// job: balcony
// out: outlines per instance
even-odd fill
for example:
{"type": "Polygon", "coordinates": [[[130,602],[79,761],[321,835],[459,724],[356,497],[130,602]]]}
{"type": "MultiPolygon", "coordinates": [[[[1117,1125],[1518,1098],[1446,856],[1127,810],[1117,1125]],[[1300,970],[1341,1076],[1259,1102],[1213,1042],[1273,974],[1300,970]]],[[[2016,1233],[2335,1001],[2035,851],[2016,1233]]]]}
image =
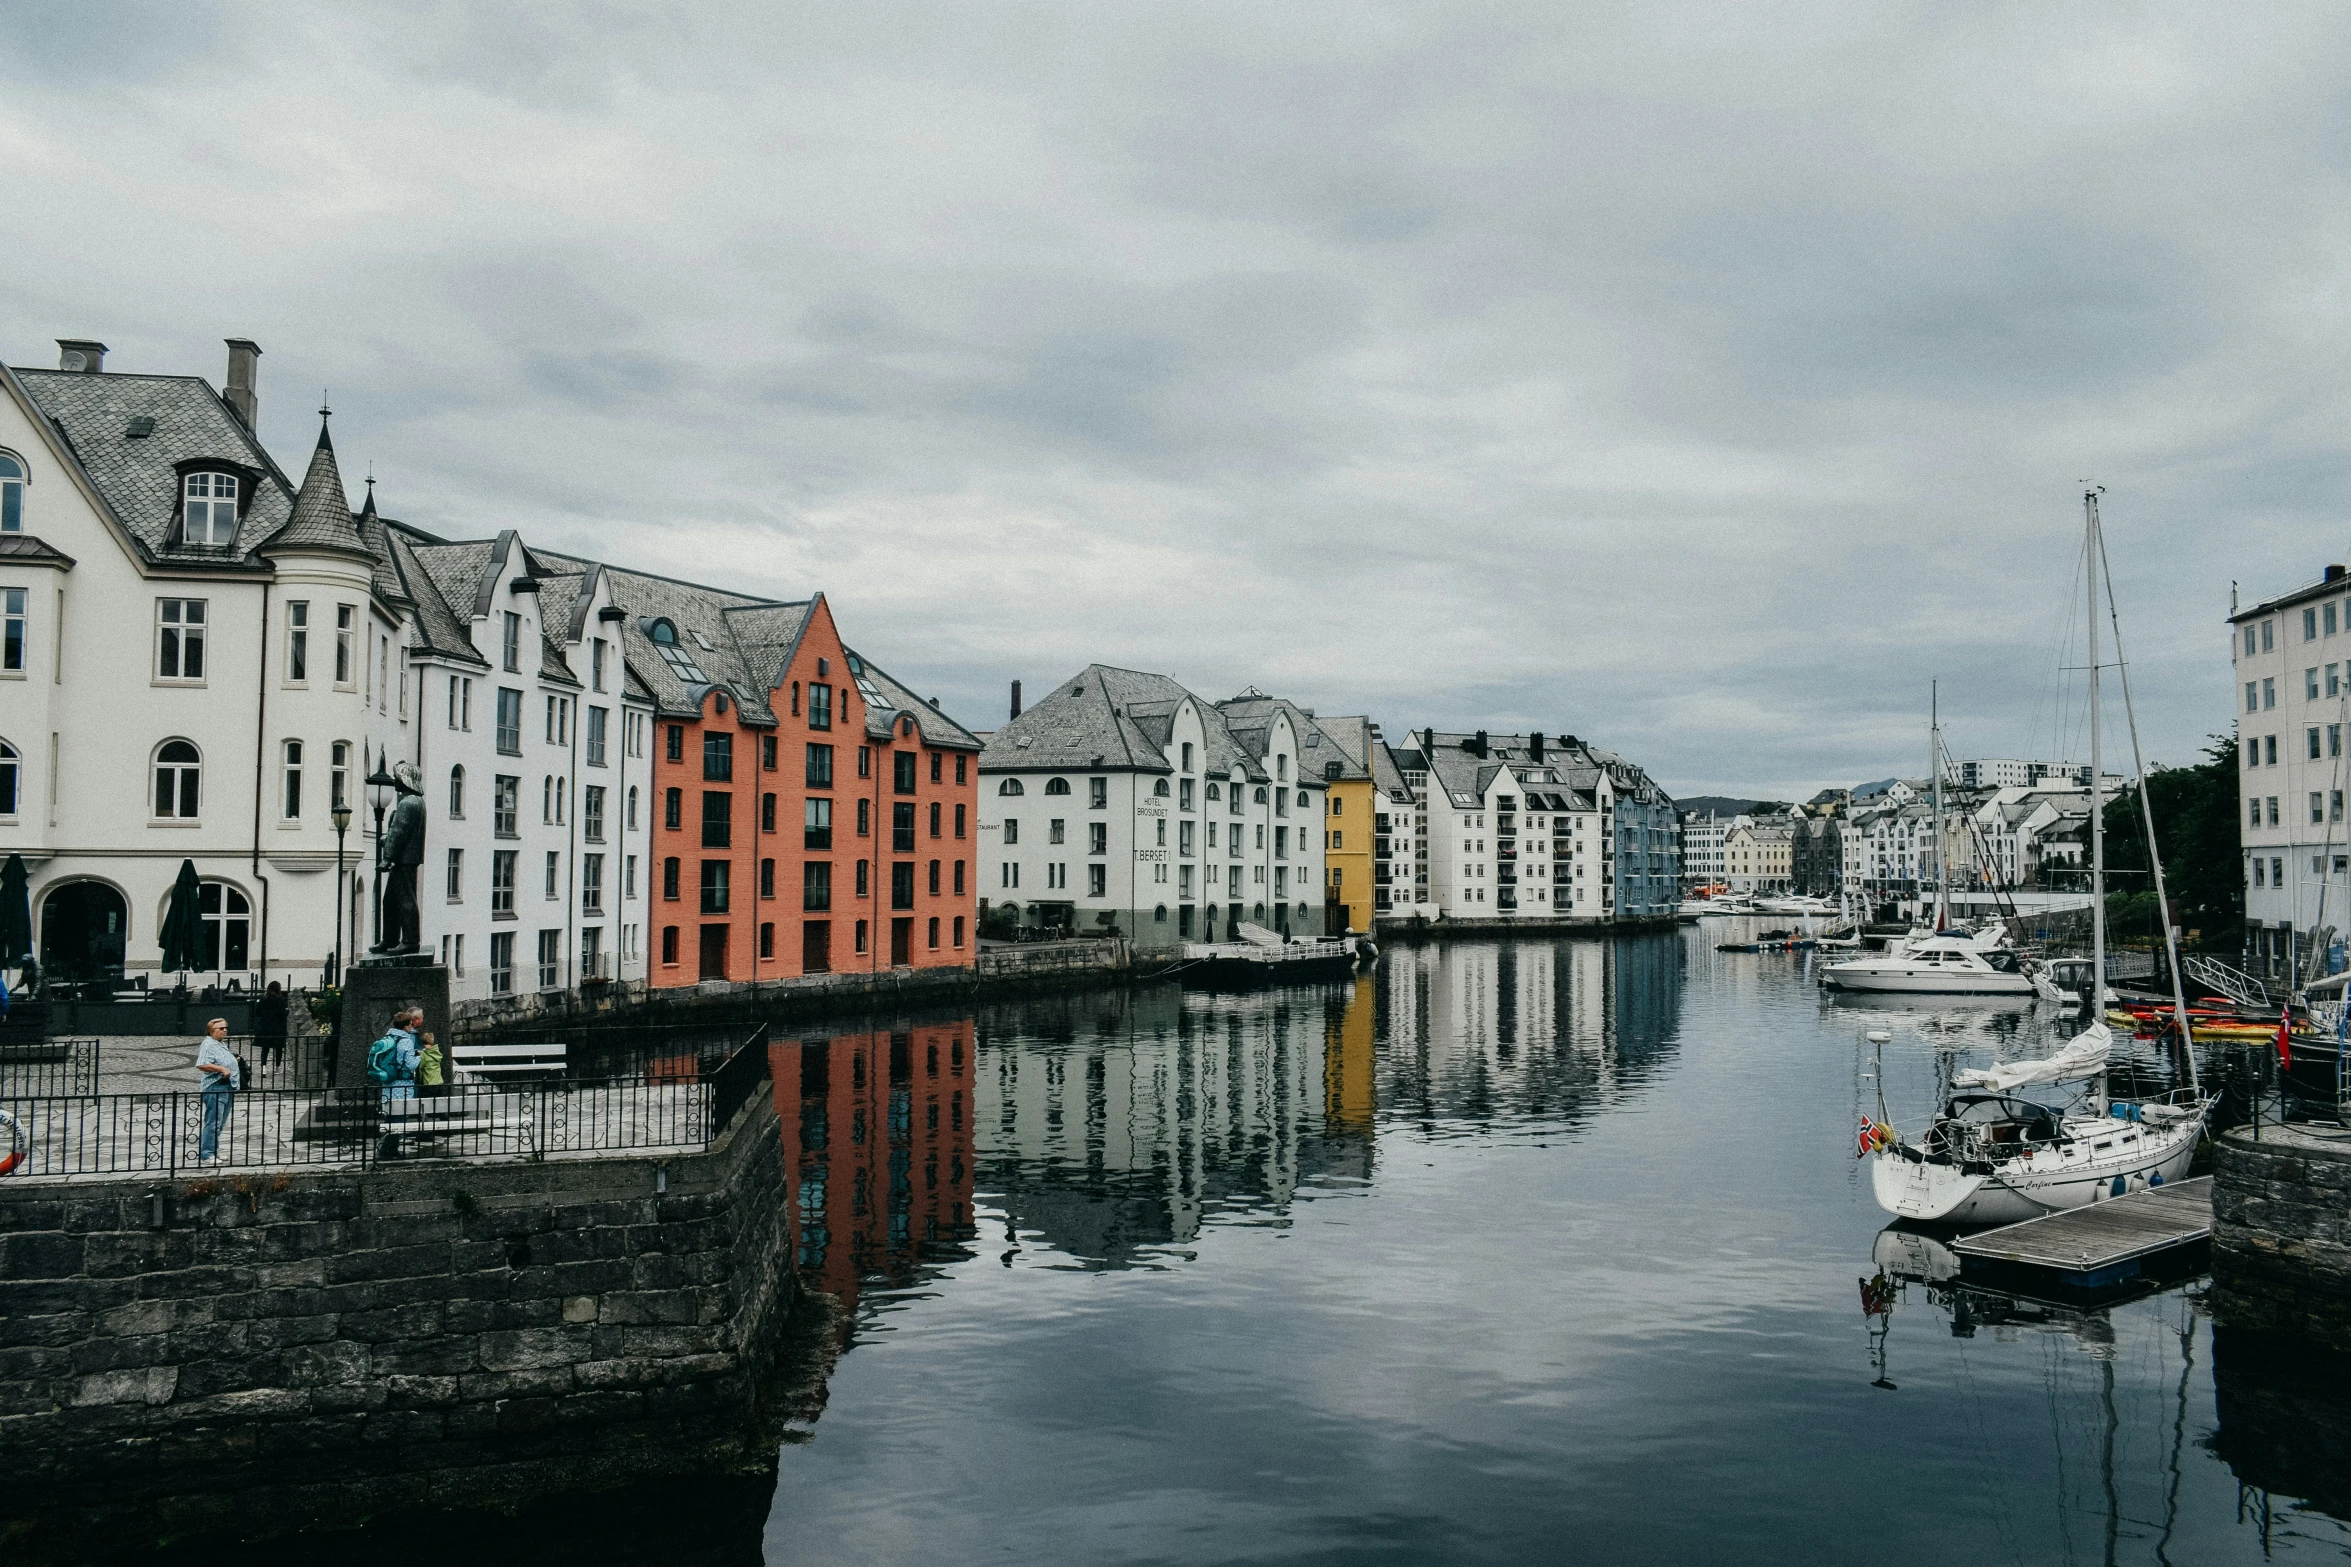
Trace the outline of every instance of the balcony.
{"type": "Polygon", "coordinates": [[[1503,912],[1515,912],[1518,908],[1515,892],[1506,888],[1498,891],[1496,903],[1497,909],[1503,912]]]}

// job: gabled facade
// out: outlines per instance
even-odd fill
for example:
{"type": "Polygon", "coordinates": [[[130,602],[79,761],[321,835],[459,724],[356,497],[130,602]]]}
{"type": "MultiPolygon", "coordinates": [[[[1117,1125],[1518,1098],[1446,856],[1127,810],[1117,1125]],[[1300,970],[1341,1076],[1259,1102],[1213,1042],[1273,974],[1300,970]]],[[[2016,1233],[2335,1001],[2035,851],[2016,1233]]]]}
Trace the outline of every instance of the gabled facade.
{"type": "MultiPolygon", "coordinates": [[[[235,406],[198,377],[110,374],[99,343],[65,341],[58,370],[0,369],[0,855],[21,853],[30,869],[36,953],[53,979],[98,984],[161,980],[159,931],[167,893],[184,859],[197,867],[205,919],[198,982],[315,984],[336,946],[336,838],[329,815],[337,795],[354,806],[349,863],[363,885],[373,826],[359,787],[373,757],[407,755],[411,696],[405,662],[407,607],[359,535],[324,428],[301,487],[291,484],[252,434],[252,344],[231,341],[231,382],[245,385],[235,406]]],[[[346,953],[370,939],[344,927],[346,953]]]]}
{"type": "Polygon", "coordinates": [[[977,942],[973,867],[977,738],[844,643],[825,595],[789,602],[763,600],[637,572],[607,570],[630,663],[653,696],[648,910],[648,976],[656,987],[971,964],[977,942]]]}
{"type": "Polygon", "coordinates": [[[1410,765],[1419,755],[1418,751],[1400,752],[1387,744],[1373,725],[1374,844],[1373,848],[1374,918],[1425,918],[1436,912],[1426,901],[1428,866],[1426,842],[1425,768],[1410,765]]]}
{"type": "Polygon", "coordinates": [[[1164,676],[1094,664],[991,733],[981,756],[980,830],[983,910],[992,926],[1122,932],[1143,952],[1171,952],[1187,940],[1229,940],[1237,924],[1252,923],[1299,936],[1322,935],[1324,781],[1302,762],[1310,751],[1290,703],[1245,698],[1232,716],[1164,676]]]}

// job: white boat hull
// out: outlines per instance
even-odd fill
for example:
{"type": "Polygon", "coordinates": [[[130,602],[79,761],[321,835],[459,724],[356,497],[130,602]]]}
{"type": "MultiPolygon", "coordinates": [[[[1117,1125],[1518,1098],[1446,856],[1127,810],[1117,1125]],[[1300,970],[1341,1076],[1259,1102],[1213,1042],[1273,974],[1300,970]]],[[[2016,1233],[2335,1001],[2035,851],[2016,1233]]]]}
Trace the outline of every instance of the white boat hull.
{"type": "Polygon", "coordinates": [[[1822,972],[1822,983],[1830,988],[1870,993],[1991,995],[2029,997],[2035,994],[2031,980],[2024,975],[1992,972],[1977,973],[1965,971],[1916,972],[1893,968],[1879,968],[1863,963],[1833,965],[1822,972]]]}
{"type": "Polygon", "coordinates": [[[1987,1173],[1965,1173],[1956,1164],[1890,1149],[1871,1154],[1873,1191],[1882,1208],[1903,1218],[1957,1224],[2013,1223],[2098,1202],[2185,1176],[2192,1163],[2203,1122],[2199,1116],[2169,1127],[2112,1121],[2112,1131],[2077,1136],[2080,1152],[2072,1158],[2058,1148],[2039,1149],[2030,1158],[2002,1160],[1987,1173]]]}

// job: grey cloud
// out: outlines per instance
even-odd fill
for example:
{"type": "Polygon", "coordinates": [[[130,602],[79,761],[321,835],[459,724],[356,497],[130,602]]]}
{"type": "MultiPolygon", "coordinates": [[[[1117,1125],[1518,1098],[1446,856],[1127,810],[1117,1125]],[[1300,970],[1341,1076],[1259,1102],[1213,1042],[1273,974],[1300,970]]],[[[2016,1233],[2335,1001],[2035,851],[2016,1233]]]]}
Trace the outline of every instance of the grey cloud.
{"type": "Polygon", "coordinates": [[[2227,15],[1692,6],[1631,12],[1563,7],[795,12],[725,5],[505,11],[352,5],[293,26],[240,9],[55,7],[18,20],[0,77],[15,208],[74,217],[19,228],[0,295],[0,353],[41,363],[54,336],[95,331],[127,369],[217,372],[223,334],[262,340],[265,434],[298,453],[329,385],[345,449],[376,462],[390,510],[456,532],[512,526],[658,569],[721,557],[753,587],[832,593],[851,637],[985,724],[1008,678],[1053,679],[1095,658],[1174,670],[1205,690],[1262,682],[1390,724],[1561,726],[1623,749],[1684,790],[1797,790],[1915,768],[1927,682],[1941,675],[1954,729],[1991,754],[2052,744],[2081,479],[2109,485],[2109,521],[2150,749],[2183,759],[2232,719],[2222,634],[2230,579],[2264,596],[2345,557],[2351,380],[2341,309],[2351,22],[2327,8],[2275,7],[2256,30],[2227,15]]]}

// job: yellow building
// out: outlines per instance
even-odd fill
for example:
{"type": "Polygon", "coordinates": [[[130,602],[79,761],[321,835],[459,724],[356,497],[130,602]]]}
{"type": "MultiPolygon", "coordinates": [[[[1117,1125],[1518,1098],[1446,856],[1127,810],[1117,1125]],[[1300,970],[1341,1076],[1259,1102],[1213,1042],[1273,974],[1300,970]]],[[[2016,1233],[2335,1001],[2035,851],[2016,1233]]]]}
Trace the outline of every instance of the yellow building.
{"type": "Polygon", "coordinates": [[[1317,717],[1312,720],[1323,736],[1323,750],[1308,749],[1302,761],[1326,783],[1326,864],[1325,911],[1327,932],[1371,932],[1375,913],[1373,876],[1375,815],[1379,809],[1369,761],[1379,741],[1377,727],[1365,716],[1317,717]]]}

